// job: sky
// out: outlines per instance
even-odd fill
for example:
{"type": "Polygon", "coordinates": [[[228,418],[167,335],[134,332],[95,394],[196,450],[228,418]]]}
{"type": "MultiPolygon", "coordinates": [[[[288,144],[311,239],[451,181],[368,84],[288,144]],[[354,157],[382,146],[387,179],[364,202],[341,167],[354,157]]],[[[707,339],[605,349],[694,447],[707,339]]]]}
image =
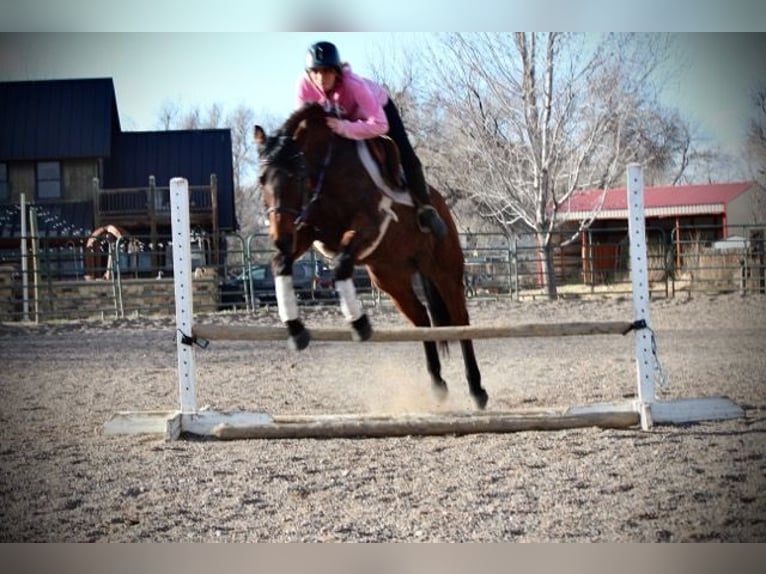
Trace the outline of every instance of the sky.
{"type": "MultiPolygon", "coordinates": [[[[385,45],[394,38],[390,33],[40,33],[0,35],[0,80],[105,77],[113,77],[122,127],[128,130],[146,130],[158,127],[159,112],[164,102],[174,102],[187,109],[198,105],[202,110],[218,102],[228,111],[243,103],[257,112],[284,118],[292,111],[295,82],[302,69],[306,50],[312,42],[323,39],[336,42],[344,60],[351,62],[355,71],[369,74],[375,45],[385,45]]],[[[412,35],[399,35],[399,42],[412,35]]]]}
{"type": "MultiPolygon", "coordinates": [[[[198,106],[202,112],[215,103],[222,105],[225,113],[243,103],[264,117],[285,118],[292,110],[295,81],[302,68],[306,49],[313,42],[321,39],[336,42],[344,60],[349,61],[357,72],[367,75],[387,48],[415,45],[422,41],[422,35],[411,33],[369,32],[250,32],[220,33],[0,33],[0,81],[37,79],[113,77],[122,129],[133,131],[157,129],[162,106],[171,102],[186,111],[198,106]]],[[[701,127],[701,132],[728,148],[738,145],[746,128],[751,110],[750,95],[759,82],[766,85],[766,34],[731,33],[727,34],[686,33],[678,36],[680,65],[676,77],[667,83],[664,96],[668,104],[677,106],[688,119],[701,127]]]]}

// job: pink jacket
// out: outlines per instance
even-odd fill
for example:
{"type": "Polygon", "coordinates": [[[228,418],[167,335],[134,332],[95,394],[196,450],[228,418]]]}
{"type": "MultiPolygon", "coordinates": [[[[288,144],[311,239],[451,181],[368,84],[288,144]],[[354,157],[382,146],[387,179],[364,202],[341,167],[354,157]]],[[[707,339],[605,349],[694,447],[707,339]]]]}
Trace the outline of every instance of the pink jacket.
{"type": "Polygon", "coordinates": [[[317,102],[329,109],[335,109],[336,104],[342,118],[337,130],[340,135],[349,139],[360,140],[372,138],[387,133],[389,128],[383,107],[388,102],[388,95],[382,87],[370,80],[354,74],[349,65],[345,64],[333,90],[329,97],[318,87],[314,84],[305,72],[298,78],[296,94],[296,109],[308,102],[317,102]]]}

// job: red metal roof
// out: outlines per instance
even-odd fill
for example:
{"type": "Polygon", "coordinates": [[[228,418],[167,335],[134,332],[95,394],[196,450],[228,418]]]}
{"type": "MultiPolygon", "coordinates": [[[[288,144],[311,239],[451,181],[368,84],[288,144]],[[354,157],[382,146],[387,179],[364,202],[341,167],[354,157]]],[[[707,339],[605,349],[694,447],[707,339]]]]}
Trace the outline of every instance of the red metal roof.
{"type": "MultiPolygon", "coordinates": [[[[690,209],[695,212],[723,213],[727,203],[749,189],[755,182],[749,181],[723,183],[646,187],[644,191],[645,210],[663,212],[675,210],[686,211],[690,209]]],[[[561,206],[559,214],[566,219],[592,212],[598,205],[603,193],[602,189],[578,190],[561,206]]],[[[627,211],[627,193],[625,187],[607,190],[601,210],[602,216],[609,212],[627,211]]]]}

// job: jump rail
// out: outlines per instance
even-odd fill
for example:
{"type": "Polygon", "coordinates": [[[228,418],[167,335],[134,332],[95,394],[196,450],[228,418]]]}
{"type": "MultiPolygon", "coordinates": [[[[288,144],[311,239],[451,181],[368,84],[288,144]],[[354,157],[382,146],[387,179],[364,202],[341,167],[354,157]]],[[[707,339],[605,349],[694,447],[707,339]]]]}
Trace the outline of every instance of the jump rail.
{"type": "MultiPolygon", "coordinates": [[[[555,337],[597,335],[626,334],[632,330],[633,324],[624,322],[575,322],[564,324],[524,324],[513,326],[470,326],[422,328],[392,328],[386,329],[376,328],[368,342],[458,341],[465,339],[472,339],[534,337],[555,337]]],[[[210,340],[271,341],[282,341],[286,338],[284,328],[263,326],[240,326],[201,324],[192,328],[195,337],[210,340]]],[[[312,341],[339,342],[352,341],[349,329],[331,328],[311,329],[312,341]]]]}
{"type": "MultiPolygon", "coordinates": [[[[112,434],[162,433],[167,440],[175,440],[185,433],[222,439],[377,436],[397,436],[415,434],[458,434],[558,429],[591,426],[614,428],[639,425],[647,431],[656,423],[681,423],[743,417],[743,409],[725,397],[660,400],[656,399],[654,382],[659,370],[650,320],[643,198],[643,177],[640,165],[628,165],[627,185],[633,305],[633,322],[620,322],[449,327],[376,330],[371,340],[381,342],[432,341],[505,337],[551,337],[634,333],[638,396],[637,400],[572,407],[564,411],[475,413],[470,415],[439,414],[386,417],[367,415],[319,415],[299,417],[273,416],[266,412],[236,411],[216,411],[197,408],[194,344],[206,340],[282,341],[286,335],[282,328],[205,325],[193,326],[193,316],[188,181],[176,177],[170,181],[178,361],[177,365],[180,411],[118,412],[105,425],[105,432],[112,434]]],[[[311,338],[316,341],[349,341],[351,336],[347,329],[313,329],[311,338]]]]}

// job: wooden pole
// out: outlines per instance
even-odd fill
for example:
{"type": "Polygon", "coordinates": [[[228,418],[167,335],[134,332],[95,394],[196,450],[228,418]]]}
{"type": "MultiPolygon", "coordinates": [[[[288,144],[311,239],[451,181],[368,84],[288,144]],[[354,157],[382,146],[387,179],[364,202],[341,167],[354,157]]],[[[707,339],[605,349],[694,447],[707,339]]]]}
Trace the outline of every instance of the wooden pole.
{"type": "Polygon", "coordinates": [[[193,331],[192,275],[190,250],[191,248],[189,202],[189,184],[185,178],[175,177],[170,180],[170,198],[172,227],[173,269],[175,296],[178,382],[181,413],[197,413],[195,359],[192,345],[187,343],[186,339],[193,331]]]}
{"type": "MultiPolygon", "coordinates": [[[[216,174],[211,174],[210,179],[210,195],[212,218],[213,254],[212,255],[213,260],[212,263],[216,269],[220,269],[223,262],[220,256],[219,230],[218,219],[218,184],[216,174]]],[[[206,261],[206,264],[210,265],[211,261],[206,261]]]]}
{"type": "Polygon", "coordinates": [[[147,206],[150,225],[150,265],[152,270],[159,268],[159,253],[158,244],[159,242],[157,224],[157,210],[160,206],[161,201],[156,184],[156,179],[154,175],[150,175],[147,193],[147,206]]]}
{"type": "Polygon", "coordinates": [[[654,377],[658,367],[653,349],[653,334],[651,330],[648,265],[647,260],[647,247],[645,225],[643,169],[639,164],[630,164],[627,168],[627,177],[626,200],[629,212],[629,234],[633,304],[633,322],[643,322],[647,327],[637,331],[634,339],[638,389],[638,404],[640,409],[642,429],[647,430],[652,427],[651,408],[656,399],[654,384],[654,377]]]}
{"type": "Polygon", "coordinates": [[[625,428],[637,426],[639,422],[639,414],[629,410],[613,410],[615,411],[577,413],[546,411],[527,413],[488,413],[401,415],[380,416],[366,415],[336,415],[274,416],[272,421],[266,423],[247,425],[219,424],[212,429],[212,436],[225,440],[242,439],[347,438],[454,435],[461,435],[481,433],[503,433],[536,430],[557,430],[592,427],[609,428],[625,428]]]}
{"type": "MultiPolygon", "coordinates": [[[[474,339],[517,337],[549,337],[626,334],[631,328],[631,322],[575,322],[562,324],[525,324],[513,326],[460,326],[454,327],[374,329],[369,342],[451,341],[474,339]]],[[[280,341],[286,338],[286,329],[280,326],[244,326],[200,324],[194,326],[193,332],[196,337],[211,340],[274,341],[280,341]]],[[[319,328],[310,330],[313,341],[327,341],[344,342],[352,340],[350,328],[319,328]]]]}
{"type": "Polygon", "coordinates": [[[29,321],[29,272],[28,249],[28,241],[27,220],[28,218],[26,198],[24,193],[20,193],[21,239],[21,260],[23,316],[24,322],[29,321]]]}
{"type": "Polygon", "coordinates": [[[32,206],[28,211],[29,219],[29,227],[32,249],[32,267],[33,289],[34,313],[34,322],[39,324],[40,318],[40,284],[41,280],[39,266],[39,248],[38,225],[37,210],[36,206],[32,206]]]}

